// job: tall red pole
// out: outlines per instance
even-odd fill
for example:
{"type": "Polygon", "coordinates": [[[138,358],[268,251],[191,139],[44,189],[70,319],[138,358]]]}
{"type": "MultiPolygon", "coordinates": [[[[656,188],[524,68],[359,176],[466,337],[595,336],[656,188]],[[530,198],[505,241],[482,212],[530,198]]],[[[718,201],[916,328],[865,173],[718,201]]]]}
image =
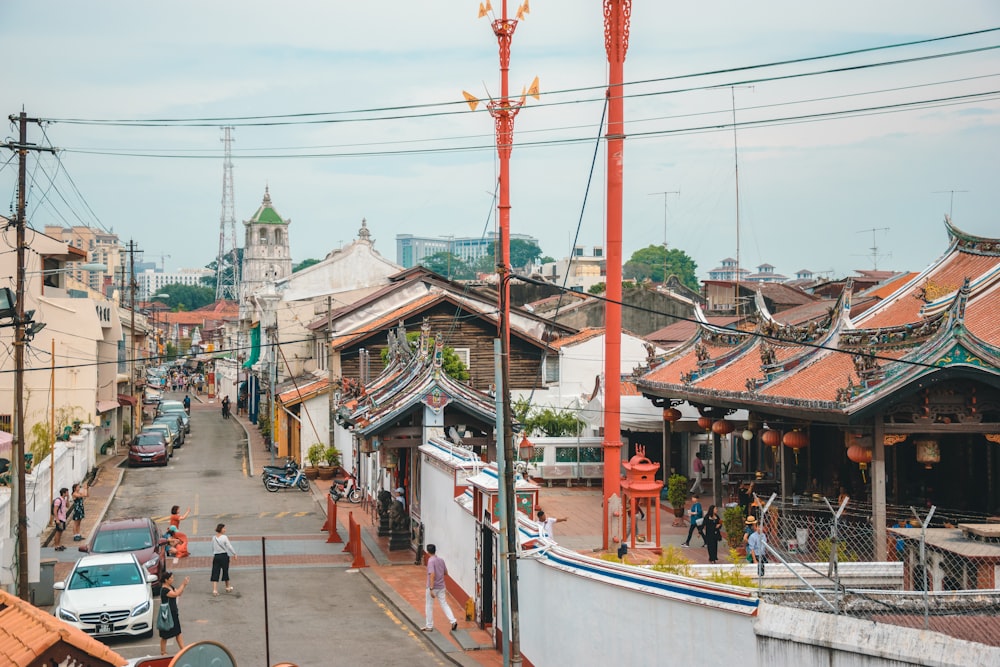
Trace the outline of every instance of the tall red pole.
{"type": "Polygon", "coordinates": [[[611,542],[611,527],[608,510],[611,496],[620,495],[621,462],[620,411],[622,260],[623,160],[624,138],[623,83],[624,63],[628,46],[628,37],[632,0],[603,0],[606,51],[609,65],[607,151],[607,203],[606,222],[607,263],[606,276],[605,337],[604,438],[603,442],[604,464],[603,492],[604,498],[603,527],[603,548],[608,549],[611,542]]]}

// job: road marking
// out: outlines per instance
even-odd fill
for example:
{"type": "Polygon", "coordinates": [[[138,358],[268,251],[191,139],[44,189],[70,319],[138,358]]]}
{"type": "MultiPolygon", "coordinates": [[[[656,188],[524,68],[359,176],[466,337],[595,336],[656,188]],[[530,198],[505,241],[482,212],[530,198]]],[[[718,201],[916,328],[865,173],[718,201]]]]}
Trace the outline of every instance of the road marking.
{"type": "Polygon", "coordinates": [[[288,515],[290,513],[286,511],[283,512],[279,512],[275,514],[275,518],[282,518],[288,515]]]}
{"type": "Polygon", "coordinates": [[[200,512],[199,506],[200,500],[200,496],[197,492],[195,495],[195,506],[194,517],[192,520],[192,535],[197,535],[198,531],[198,522],[197,517],[200,512]]]}
{"type": "Polygon", "coordinates": [[[438,664],[446,664],[438,658],[435,652],[431,651],[419,633],[415,632],[392,611],[377,598],[373,595],[369,598],[382,610],[384,614],[412,639],[417,642],[426,654],[438,659],[438,664]]]}

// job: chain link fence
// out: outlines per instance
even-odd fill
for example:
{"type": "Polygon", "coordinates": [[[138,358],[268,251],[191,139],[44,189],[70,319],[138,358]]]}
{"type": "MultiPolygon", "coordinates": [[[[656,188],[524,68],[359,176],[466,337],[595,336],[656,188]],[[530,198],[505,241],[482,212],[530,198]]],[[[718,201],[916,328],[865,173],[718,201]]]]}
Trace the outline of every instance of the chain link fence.
{"type": "Polygon", "coordinates": [[[872,621],[937,631],[964,639],[1000,647],[1000,522],[992,523],[986,515],[925,508],[889,506],[883,559],[879,560],[871,505],[849,499],[840,506],[822,498],[772,498],[756,498],[751,508],[767,538],[767,561],[762,577],[753,565],[748,567],[763,600],[828,613],[843,614],[872,621]]]}

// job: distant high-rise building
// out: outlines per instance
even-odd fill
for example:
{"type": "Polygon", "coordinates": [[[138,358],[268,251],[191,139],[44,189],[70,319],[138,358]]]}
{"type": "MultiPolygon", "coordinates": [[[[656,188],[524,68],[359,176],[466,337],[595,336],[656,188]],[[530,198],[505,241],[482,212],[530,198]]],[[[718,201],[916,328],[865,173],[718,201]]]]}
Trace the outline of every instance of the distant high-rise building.
{"type": "Polygon", "coordinates": [[[88,286],[92,290],[102,292],[106,276],[114,277],[118,275],[123,264],[122,254],[123,250],[117,234],[86,226],[63,227],[47,225],[44,229],[45,235],[62,241],[87,252],[89,263],[102,264],[107,268],[102,272],[93,272],[80,270],[66,271],[73,279],[88,286]]]}
{"type": "Polygon", "coordinates": [[[152,297],[161,292],[164,287],[168,285],[179,284],[189,286],[205,286],[201,279],[212,277],[215,271],[205,268],[198,269],[182,269],[176,272],[160,272],[153,269],[148,269],[136,273],[137,301],[149,301],[152,297]]]}

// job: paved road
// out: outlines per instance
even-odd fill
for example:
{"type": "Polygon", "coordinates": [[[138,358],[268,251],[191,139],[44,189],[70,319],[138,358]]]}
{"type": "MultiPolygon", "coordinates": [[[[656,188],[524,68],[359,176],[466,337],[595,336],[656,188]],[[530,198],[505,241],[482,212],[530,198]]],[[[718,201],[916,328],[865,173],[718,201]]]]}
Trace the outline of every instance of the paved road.
{"type": "MultiPolygon", "coordinates": [[[[191,557],[169,565],[181,580],[188,575],[192,580],[179,602],[184,641],[213,639],[230,648],[239,666],[266,665],[266,637],[270,637],[270,664],[288,660],[301,666],[337,664],[422,666],[450,664],[415,626],[408,623],[351,565],[342,544],[326,544],[320,529],[324,518],[312,494],[292,489],[269,494],[257,477],[248,477],[244,432],[234,420],[223,420],[215,407],[193,405],[191,435],[166,468],[128,469],[106,516],[153,516],[164,528],[171,504],[192,509],[181,528],[190,538],[191,557]],[[231,571],[235,593],[212,598],[210,581],[210,538],[219,522],[224,523],[239,555],[231,571]],[[265,614],[265,549],[267,610],[265,614]]],[[[159,653],[158,637],[148,640],[111,640],[109,645],[127,658],[159,653]]],[[[173,641],[167,650],[176,651],[173,641]]]]}

